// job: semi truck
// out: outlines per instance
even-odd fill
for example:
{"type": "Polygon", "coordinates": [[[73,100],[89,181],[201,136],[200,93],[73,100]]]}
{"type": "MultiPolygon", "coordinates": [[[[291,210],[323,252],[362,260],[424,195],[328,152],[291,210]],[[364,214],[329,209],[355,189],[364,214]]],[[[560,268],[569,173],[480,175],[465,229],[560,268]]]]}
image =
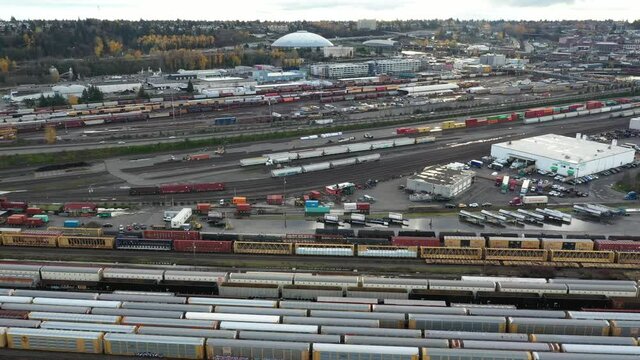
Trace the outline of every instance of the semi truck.
{"type": "Polygon", "coordinates": [[[509,176],[504,176],[502,180],[501,189],[501,193],[506,194],[509,188],[509,180],[510,180],[509,176]]]}
{"type": "Polygon", "coordinates": [[[548,202],[548,196],[522,196],[518,197],[515,197],[508,203],[512,206],[535,205],[547,204],[548,202]]]}

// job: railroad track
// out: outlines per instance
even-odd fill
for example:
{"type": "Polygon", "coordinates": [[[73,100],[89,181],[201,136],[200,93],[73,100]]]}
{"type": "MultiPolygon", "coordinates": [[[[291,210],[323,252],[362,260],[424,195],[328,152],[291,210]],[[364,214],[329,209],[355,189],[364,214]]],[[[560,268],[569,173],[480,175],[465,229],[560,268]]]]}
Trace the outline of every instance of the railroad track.
{"type": "MultiPolygon", "coordinates": [[[[301,174],[287,178],[287,194],[294,194],[335,183],[348,181],[361,183],[369,179],[387,180],[397,176],[410,174],[428,165],[472,158],[489,152],[492,141],[456,147],[454,151],[447,147],[443,147],[443,143],[454,142],[456,138],[464,142],[465,134],[475,131],[503,130],[507,127],[515,129],[509,133],[512,140],[548,133],[572,136],[577,132],[590,133],[598,133],[626,125],[628,120],[624,118],[607,119],[603,121],[596,117],[571,122],[567,121],[553,122],[532,126],[511,124],[507,123],[483,129],[470,129],[458,130],[444,141],[421,145],[415,147],[383,150],[383,158],[379,162],[362,164],[349,168],[338,168],[321,172],[301,174]]],[[[127,192],[119,190],[114,195],[114,187],[127,185],[123,182],[114,179],[105,173],[87,175],[86,183],[99,183],[105,187],[96,187],[93,193],[87,197],[86,188],[79,189],[69,183],[69,178],[40,179],[28,184],[18,184],[4,183],[3,187],[20,185],[20,189],[34,190],[23,194],[27,198],[40,200],[44,199],[65,201],[77,195],[84,199],[97,201],[115,196],[120,200],[139,202],[156,202],[162,197],[154,196],[130,197],[127,192]],[[39,190],[37,185],[47,184],[47,191],[39,190]],[[53,188],[58,193],[51,193],[53,188]]],[[[264,178],[253,180],[226,181],[227,191],[212,193],[175,194],[170,195],[177,201],[199,201],[232,196],[237,193],[250,197],[261,197],[270,193],[281,193],[283,188],[283,179],[270,178],[266,173],[264,178]]],[[[216,171],[220,169],[207,166],[210,162],[181,162],[175,172],[196,174],[216,171]],[[204,168],[188,170],[193,166],[205,165],[204,168]]],[[[134,169],[127,169],[133,173],[141,173],[154,169],[146,166],[139,172],[134,169]]],[[[224,169],[232,169],[235,164],[221,164],[224,169]]],[[[173,165],[162,165],[161,169],[168,169],[173,165]]],[[[243,158],[242,154],[236,154],[233,158],[243,158]]],[[[230,158],[222,157],[225,162],[230,158]]],[[[156,178],[161,181],[162,176],[156,178]]]]}

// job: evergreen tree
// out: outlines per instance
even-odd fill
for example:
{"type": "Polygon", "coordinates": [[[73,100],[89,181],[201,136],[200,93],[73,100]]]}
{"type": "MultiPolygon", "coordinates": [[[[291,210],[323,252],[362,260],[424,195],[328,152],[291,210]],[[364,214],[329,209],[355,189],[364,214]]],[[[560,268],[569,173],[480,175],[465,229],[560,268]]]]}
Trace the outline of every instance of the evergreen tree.
{"type": "Polygon", "coordinates": [[[191,94],[192,93],[194,92],[194,87],[190,79],[188,82],[186,91],[191,94]]]}

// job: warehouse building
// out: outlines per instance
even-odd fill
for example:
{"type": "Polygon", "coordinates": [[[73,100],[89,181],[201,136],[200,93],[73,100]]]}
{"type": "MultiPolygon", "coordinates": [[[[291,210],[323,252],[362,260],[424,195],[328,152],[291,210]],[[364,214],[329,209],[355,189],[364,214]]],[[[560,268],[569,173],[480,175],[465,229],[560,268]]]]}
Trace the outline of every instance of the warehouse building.
{"type": "Polygon", "coordinates": [[[587,140],[579,135],[574,138],[552,134],[538,136],[524,139],[493,144],[491,148],[491,155],[497,159],[516,159],[535,164],[538,169],[554,172],[564,176],[586,176],[634,162],[635,150],[618,146],[614,140],[610,145],[587,140]]]}
{"type": "Polygon", "coordinates": [[[474,180],[475,172],[467,170],[456,169],[443,165],[433,165],[424,168],[422,172],[412,176],[407,179],[406,188],[415,192],[422,192],[449,198],[454,198],[470,188],[474,180]]]}

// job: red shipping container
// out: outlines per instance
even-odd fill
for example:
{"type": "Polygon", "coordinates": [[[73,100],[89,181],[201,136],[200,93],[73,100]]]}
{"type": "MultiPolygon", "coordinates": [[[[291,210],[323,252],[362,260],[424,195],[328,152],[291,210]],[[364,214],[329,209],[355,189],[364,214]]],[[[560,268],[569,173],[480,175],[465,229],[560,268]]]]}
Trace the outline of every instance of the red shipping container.
{"type": "Polygon", "coordinates": [[[200,240],[200,233],[197,231],[190,231],[168,230],[143,230],[143,238],[148,239],[161,239],[184,240],[200,240]]]}
{"type": "Polygon", "coordinates": [[[536,110],[527,110],[524,115],[526,119],[527,118],[533,118],[538,116],[536,110]]]}
{"type": "Polygon", "coordinates": [[[278,195],[280,194],[276,195],[268,195],[267,198],[267,203],[273,205],[282,205],[284,201],[283,195],[278,195]]]}
{"type": "Polygon", "coordinates": [[[180,252],[187,252],[210,253],[231,253],[233,248],[233,241],[218,241],[196,240],[176,240],[173,242],[174,246],[174,250],[180,252]]]}
{"type": "Polygon", "coordinates": [[[486,126],[488,123],[486,119],[482,120],[478,120],[476,124],[478,126],[486,126]]]}
{"type": "Polygon", "coordinates": [[[391,240],[392,245],[399,246],[417,246],[436,247],[440,247],[440,241],[438,238],[430,237],[421,237],[399,236],[393,236],[391,240]]]}
{"type": "Polygon", "coordinates": [[[23,225],[27,218],[27,215],[23,214],[16,214],[9,216],[7,219],[7,224],[12,225],[23,225]]]}
{"type": "Polygon", "coordinates": [[[171,184],[169,185],[161,185],[159,186],[160,192],[161,194],[182,193],[186,193],[191,192],[191,187],[190,185],[180,184],[171,184]]]}
{"type": "Polygon", "coordinates": [[[581,104],[571,104],[573,105],[569,105],[569,107],[568,107],[571,111],[575,111],[583,107],[585,105],[581,104]]]}
{"type": "Polygon", "coordinates": [[[322,195],[321,194],[319,191],[313,190],[314,191],[310,191],[308,195],[310,200],[320,200],[322,195]]]}
{"type": "Polygon", "coordinates": [[[251,210],[251,206],[252,205],[244,203],[246,204],[237,204],[236,207],[236,211],[238,212],[242,212],[249,211],[251,210]]]}
{"type": "Polygon", "coordinates": [[[207,213],[209,212],[211,208],[211,204],[207,203],[198,203],[196,207],[196,210],[201,213],[207,213]]]}
{"type": "Polygon", "coordinates": [[[542,116],[544,116],[553,115],[554,111],[553,108],[544,108],[542,111],[542,116]]]}
{"type": "Polygon", "coordinates": [[[371,204],[369,203],[356,203],[356,209],[361,210],[369,210],[371,208],[371,204]]]}
{"type": "Polygon", "coordinates": [[[42,219],[38,218],[27,218],[24,224],[27,226],[33,227],[37,227],[44,226],[44,222],[42,219]]]}
{"type": "Polygon", "coordinates": [[[477,124],[478,120],[474,118],[470,119],[466,119],[465,121],[465,125],[466,127],[470,127],[477,126],[477,124]]]}
{"type": "Polygon", "coordinates": [[[43,212],[42,209],[38,208],[27,208],[26,213],[28,215],[32,215],[41,214],[43,212]]]}
{"type": "Polygon", "coordinates": [[[615,240],[617,241],[609,240],[594,240],[594,246],[595,250],[602,251],[615,251],[636,252],[640,252],[640,241],[624,240],[615,240]]]}

